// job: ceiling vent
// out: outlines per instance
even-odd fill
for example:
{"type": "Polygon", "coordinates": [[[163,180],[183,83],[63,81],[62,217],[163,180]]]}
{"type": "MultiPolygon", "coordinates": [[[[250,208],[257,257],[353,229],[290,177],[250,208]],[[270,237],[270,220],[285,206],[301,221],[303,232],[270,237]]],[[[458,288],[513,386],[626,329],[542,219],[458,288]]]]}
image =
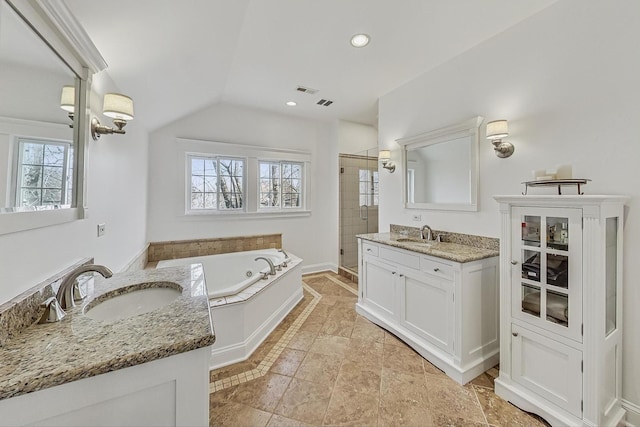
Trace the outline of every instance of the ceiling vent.
{"type": "Polygon", "coordinates": [[[334,103],[333,102],[333,101],[325,99],[320,99],[317,103],[317,105],[319,105],[327,107],[334,103]]]}
{"type": "Polygon", "coordinates": [[[318,92],[318,90],[302,86],[298,86],[296,89],[296,91],[297,91],[309,94],[314,94],[318,92]]]}

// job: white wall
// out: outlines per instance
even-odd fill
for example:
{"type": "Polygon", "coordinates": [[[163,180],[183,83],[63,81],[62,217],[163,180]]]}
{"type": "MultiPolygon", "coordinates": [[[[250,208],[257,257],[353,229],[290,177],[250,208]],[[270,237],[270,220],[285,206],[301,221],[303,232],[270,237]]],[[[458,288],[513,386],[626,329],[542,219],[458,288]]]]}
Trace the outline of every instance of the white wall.
{"type": "MultiPolygon", "coordinates": [[[[94,257],[96,262],[118,271],[143,249],[146,243],[146,203],[148,135],[142,123],[134,121],[126,127],[127,135],[106,135],[98,142],[88,141],[87,201],[89,218],[80,221],[0,236],[0,304],[7,301],[83,257],[94,257]],[[97,223],[106,223],[106,234],[97,239],[97,223]]],[[[91,102],[94,114],[101,111],[102,92],[118,91],[114,84],[104,72],[94,76],[94,88],[98,93],[93,94],[91,102]]],[[[110,120],[99,113],[99,118],[103,124],[110,124],[110,120]]]]}
{"type": "MultiPolygon", "coordinates": [[[[506,140],[515,144],[515,154],[506,160],[496,157],[489,142],[481,138],[480,164],[479,212],[473,213],[423,211],[421,221],[437,229],[499,237],[498,205],[491,197],[498,194],[519,194],[523,189],[521,182],[531,179],[531,170],[550,168],[560,164],[573,164],[574,177],[593,179],[584,189],[589,194],[607,193],[632,195],[627,211],[625,231],[624,306],[625,333],[623,398],[640,406],[640,334],[636,331],[640,321],[640,287],[636,285],[640,272],[640,264],[636,262],[640,247],[640,171],[638,165],[640,150],[637,125],[640,114],[640,57],[637,53],[637,43],[640,38],[640,3],[636,0],[621,0],[614,3],[565,0],[556,4],[435,69],[422,75],[381,98],[379,116],[380,148],[394,149],[393,160],[400,161],[400,152],[395,140],[459,122],[480,114],[488,120],[509,119],[510,135],[506,140]]],[[[412,212],[402,208],[401,181],[403,170],[399,169],[395,174],[381,174],[380,230],[386,230],[390,223],[420,225],[411,221],[412,212]]]]}
{"type": "MultiPolygon", "coordinates": [[[[376,129],[372,126],[346,121],[339,120],[338,123],[338,152],[345,154],[361,154],[365,151],[373,148],[377,149],[378,141],[378,134],[376,129]]],[[[369,153],[369,155],[377,156],[377,152],[369,153]]]]}
{"type": "Polygon", "coordinates": [[[337,164],[337,125],[302,119],[249,108],[225,104],[217,104],[166,126],[152,133],[150,137],[150,170],[148,232],[149,242],[160,241],[282,233],[283,247],[304,259],[305,267],[315,266],[336,268],[338,255],[337,246],[338,189],[337,164]],[[310,183],[307,207],[312,211],[311,216],[288,218],[233,218],[210,215],[185,216],[185,180],[184,171],[186,144],[176,142],[176,138],[184,138],[297,150],[311,151],[310,183]]]}

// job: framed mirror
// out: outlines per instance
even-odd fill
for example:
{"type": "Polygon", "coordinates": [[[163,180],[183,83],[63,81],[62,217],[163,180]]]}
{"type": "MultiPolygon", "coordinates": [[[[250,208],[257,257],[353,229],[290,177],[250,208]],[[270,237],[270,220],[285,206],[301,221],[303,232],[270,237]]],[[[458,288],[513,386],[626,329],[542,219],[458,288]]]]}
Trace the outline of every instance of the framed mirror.
{"type": "Polygon", "coordinates": [[[107,66],[99,54],[63,3],[35,2],[24,0],[0,0],[0,116],[0,234],[4,234],[81,219],[84,211],[84,184],[85,146],[88,117],[87,106],[91,74],[107,66]],[[84,45],[78,46],[83,39],[84,45]]]}
{"type": "Polygon", "coordinates": [[[464,122],[421,134],[396,140],[403,147],[402,158],[404,168],[403,183],[404,207],[411,209],[456,210],[465,211],[477,211],[478,173],[478,143],[479,127],[483,121],[482,117],[478,116],[464,122]]]}

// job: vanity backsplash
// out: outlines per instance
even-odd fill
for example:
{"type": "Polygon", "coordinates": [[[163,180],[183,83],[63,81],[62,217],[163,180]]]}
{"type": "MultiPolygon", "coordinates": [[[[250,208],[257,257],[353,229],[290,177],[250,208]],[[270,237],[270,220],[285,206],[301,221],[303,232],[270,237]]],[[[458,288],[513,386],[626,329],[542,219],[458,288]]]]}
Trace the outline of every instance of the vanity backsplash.
{"type": "MultiPolygon", "coordinates": [[[[441,236],[443,242],[454,243],[474,247],[499,251],[499,239],[495,238],[469,234],[457,233],[441,230],[432,230],[434,238],[439,235],[441,236]]],[[[390,232],[393,234],[400,234],[412,238],[421,238],[421,228],[394,224],[390,224],[390,232]]]]}
{"type": "Polygon", "coordinates": [[[86,258],[57,273],[53,276],[47,279],[5,303],[0,304],[0,348],[10,339],[37,321],[38,321],[44,309],[39,305],[54,295],[63,277],[78,266],[91,263],[92,259],[86,258]]]}

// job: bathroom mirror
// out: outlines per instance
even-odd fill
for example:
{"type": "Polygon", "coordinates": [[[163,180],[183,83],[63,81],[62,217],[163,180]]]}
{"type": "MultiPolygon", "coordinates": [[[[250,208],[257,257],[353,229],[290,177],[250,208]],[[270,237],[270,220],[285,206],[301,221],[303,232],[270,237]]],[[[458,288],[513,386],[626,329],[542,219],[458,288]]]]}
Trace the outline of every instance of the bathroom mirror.
{"type": "Polygon", "coordinates": [[[479,116],[464,122],[421,134],[396,140],[403,148],[403,162],[404,168],[403,183],[404,207],[411,209],[424,209],[477,211],[478,167],[478,134],[483,118],[479,116]]]}
{"type": "Polygon", "coordinates": [[[100,67],[102,59],[63,3],[35,2],[24,0],[0,0],[0,119],[0,235],[70,221],[83,217],[84,175],[88,91],[90,75],[100,67]],[[62,91],[66,85],[73,89],[67,109],[83,113],[71,115],[61,108],[62,91]],[[77,48],[79,41],[84,41],[84,46],[77,48]],[[90,56],[98,60],[85,61],[90,56]]]}

